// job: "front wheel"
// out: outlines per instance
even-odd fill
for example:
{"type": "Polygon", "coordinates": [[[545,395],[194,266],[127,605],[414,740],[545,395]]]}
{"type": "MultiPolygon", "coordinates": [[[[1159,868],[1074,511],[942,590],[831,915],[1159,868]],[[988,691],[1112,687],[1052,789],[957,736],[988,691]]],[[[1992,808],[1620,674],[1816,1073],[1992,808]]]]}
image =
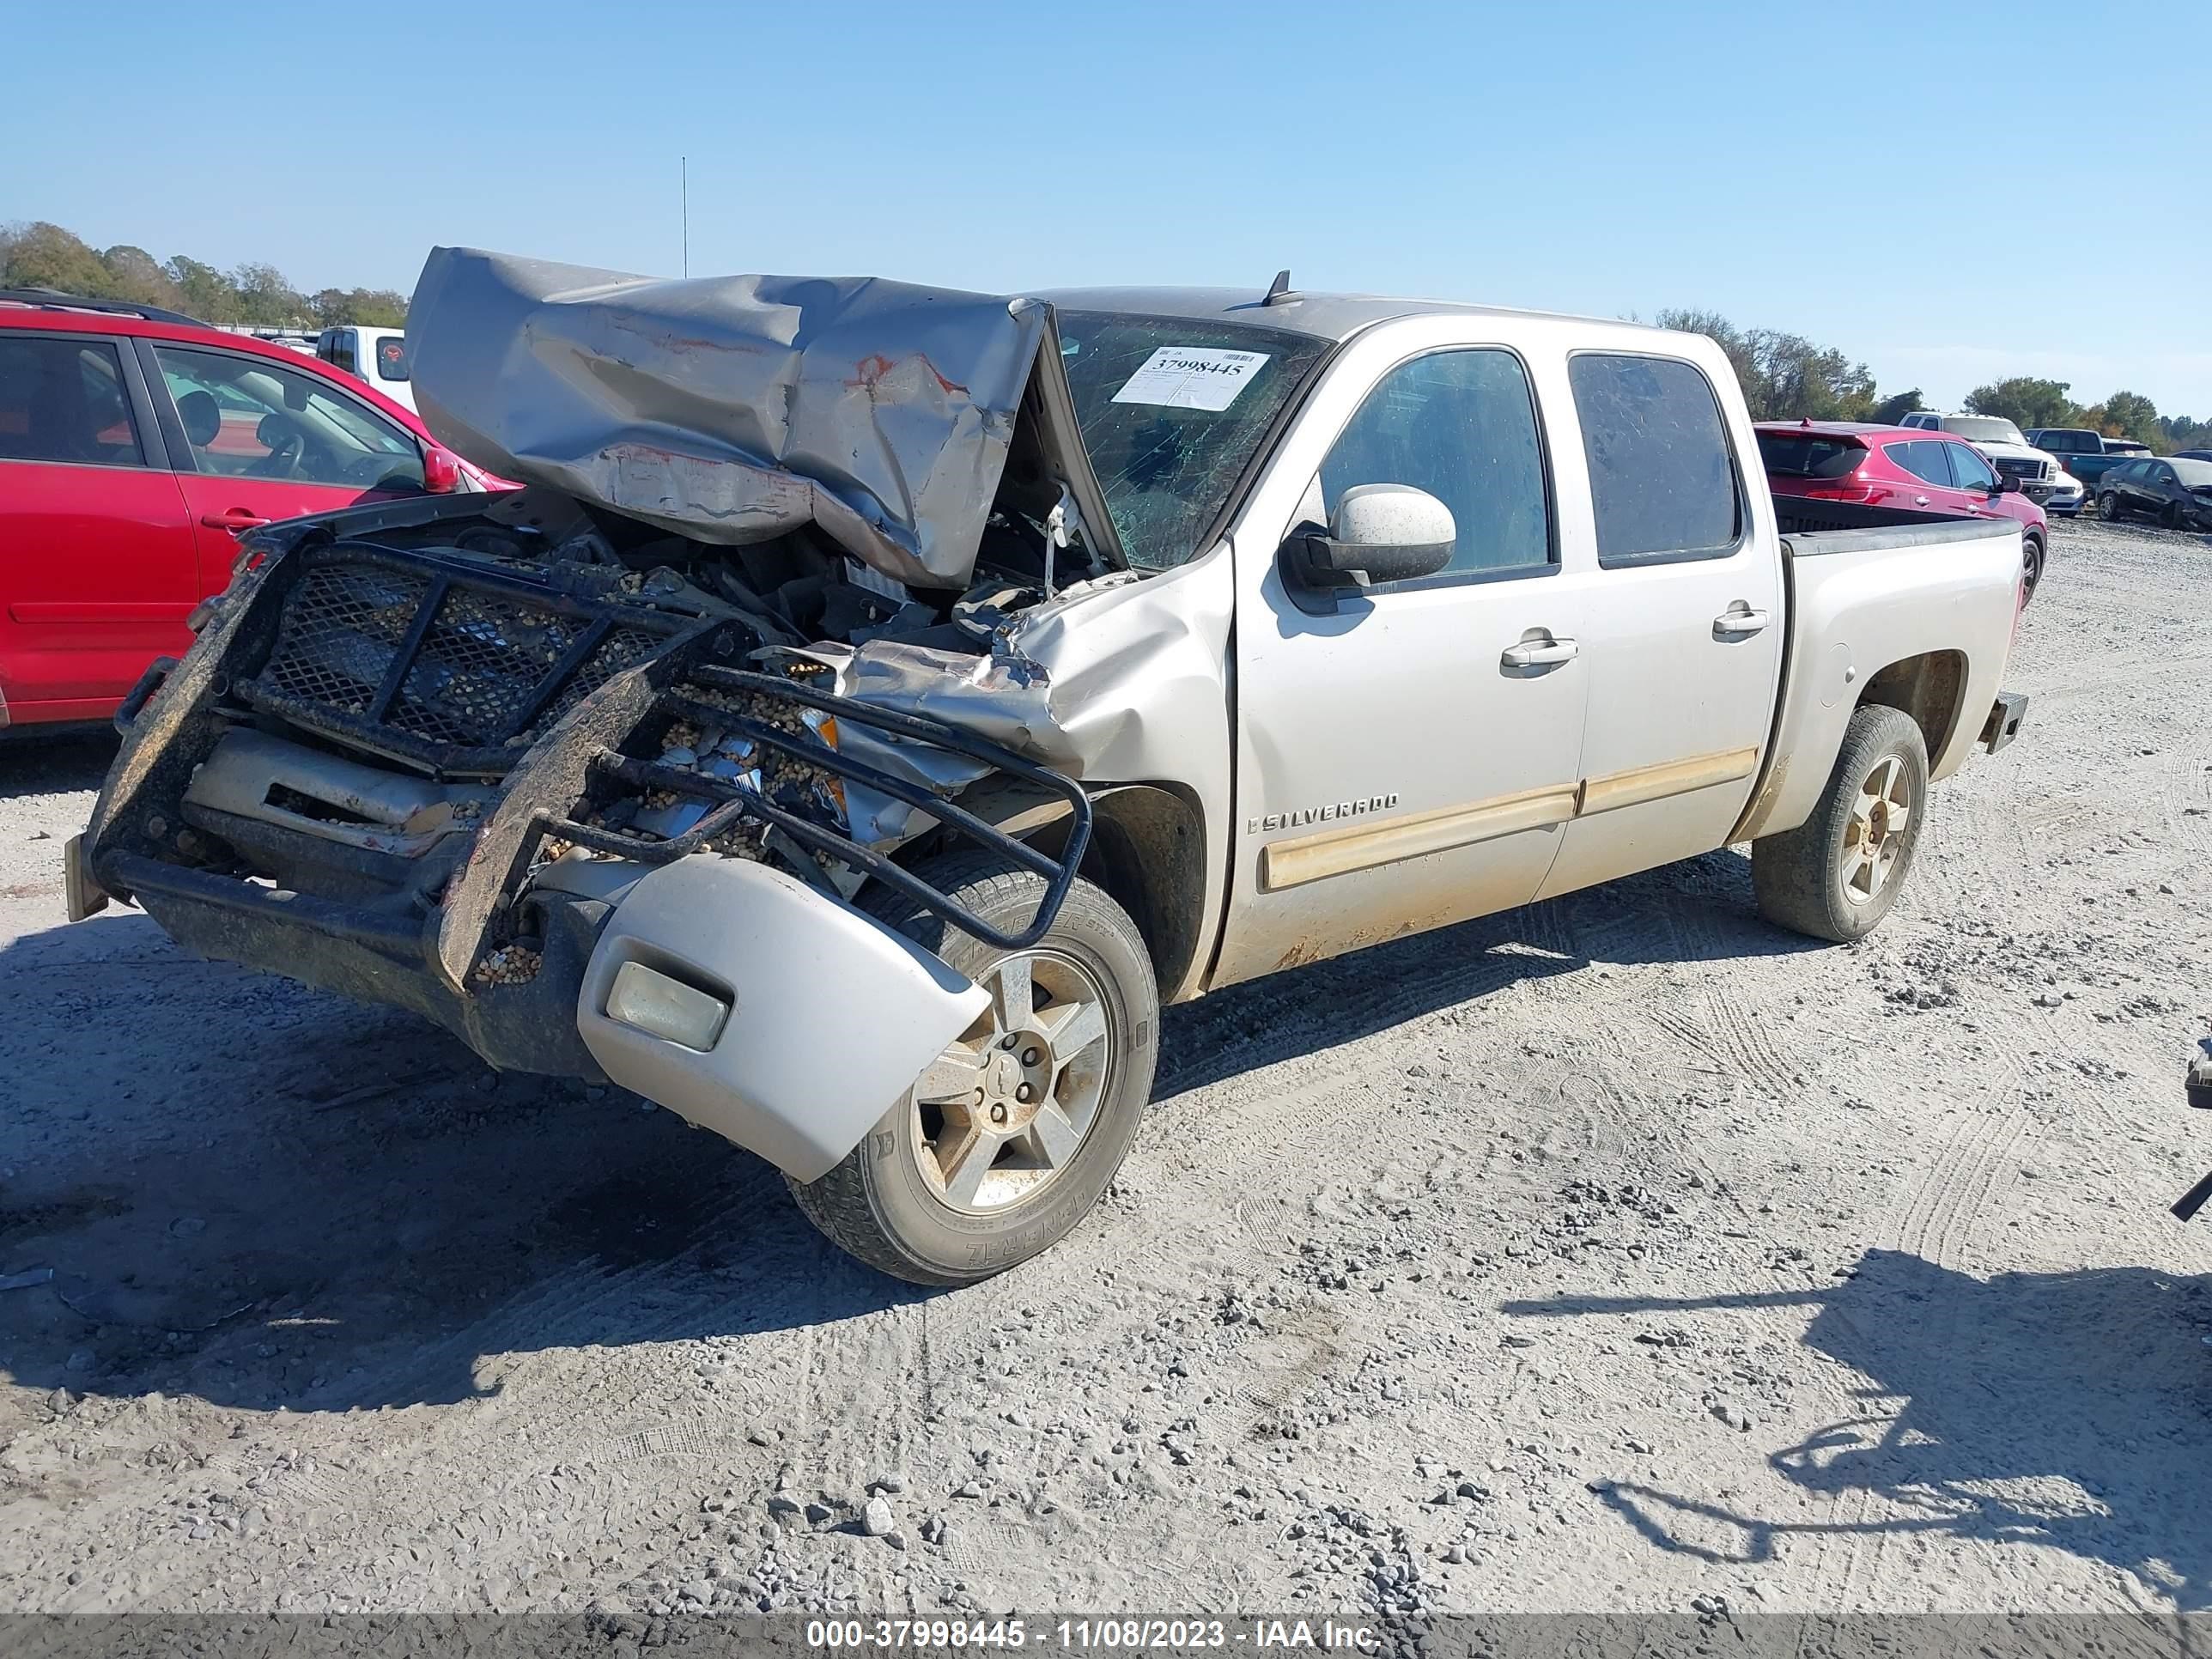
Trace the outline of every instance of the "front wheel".
{"type": "Polygon", "coordinates": [[[2109,491],[2100,495],[2098,499],[2098,514],[2100,520],[2111,522],[2118,522],[2122,515],[2122,510],[2117,496],[2109,491]]]}
{"type": "MultiPolygon", "coordinates": [[[[1100,888],[1078,879],[1046,938],[1024,951],[991,948],[886,888],[863,905],[985,988],[992,1001],[840,1164],[811,1184],[787,1181],[802,1212],[830,1239],[860,1261],[909,1282],[945,1286],[978,1281],[1038,1254],[1066,1235],[1093,1208],[1130,1148],[1151,1093],[1157,1056],[1158,995],[1150,958],[1133,921],[1100,888]]],[[[1033,914],[1045,888],[1042,878],[988,854],[961,854],[934,861],[916,872],[1002,932],[1016,932],[1033,914]]]]}
{"type": "Polygon", "coordinates": [[[2033,599],[2045,568],[2046,557],[2046,549],[2042,536],[2032,532],[2023,537],[2023,601],[2033,599]]]}
{"type": "Polygon", "coordinates": [[[1887,706],[1869,705],[1853,712],[1831,778],[1808,819],[1796,830],[1754,841],[1752,858],[1754,893],[1760,913],[1784,928],[1831,942],[1850,943],[1869,934],[1892,907],[1911,867],[1923,818],[1929,785],[1929,763],[1921,731],[1911,716],[1887,706]]]}

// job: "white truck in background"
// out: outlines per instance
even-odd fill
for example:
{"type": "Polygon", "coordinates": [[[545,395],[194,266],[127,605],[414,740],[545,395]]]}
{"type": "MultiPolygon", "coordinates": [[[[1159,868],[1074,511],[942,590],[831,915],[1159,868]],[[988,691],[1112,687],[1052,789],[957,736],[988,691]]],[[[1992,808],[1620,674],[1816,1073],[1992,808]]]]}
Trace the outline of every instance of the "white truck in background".
{"type": "Polygon", "coordinates": [[[1274,291],[1113,289],[1008,299],[799,278],[676,283],[441,249],[417,288],[416,381],[440,438],[526,489],[507,495],[386,503],[260,530],[191,653],[133,694],[122,751],[69,862],[73,917],[126,894],[187,946],[424,1013],[501,1066],[616,1082],[775,1163],[810,1218],[860,1260],[921,1283],[969,1282],[1042,1250],[1091,1210],[1138,1132],[1152,1084],[1162,1004],[1747,842],[1759,908],[1778,925],[1833,942],[1863,939],[1896,901],[1943,779],[2017,732],[2025,701],[2001,690],[2021,599],[2019,526],[1772,496],[1728,361],[1708,339],[1630,325],[1448,304],[1274,291]]]}
{"type": "Polygon", "coordinates": [[[404,331],[397,328],[350,325],[325,327],[313,340],[313,355],[358,378],[412,411],[417,411],[410,381],[410,359],[404,331]]]}

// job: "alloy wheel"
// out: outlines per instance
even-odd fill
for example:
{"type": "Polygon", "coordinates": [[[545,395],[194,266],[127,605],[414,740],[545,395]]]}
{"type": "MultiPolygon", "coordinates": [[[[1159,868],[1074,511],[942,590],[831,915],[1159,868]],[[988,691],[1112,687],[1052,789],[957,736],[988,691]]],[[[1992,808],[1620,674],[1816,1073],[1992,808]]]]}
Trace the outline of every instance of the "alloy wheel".
{"type": "Polygon", "coordinates": [[[1910,780],[1902,758],[1893,753],[1881,760],[1863,781],[1843,834],[1842,889],[1847,900],[1858,906],[1871,903],[1881,896],[1898,867],[1905,845],[1905,832],[1912,811],[1910,780]]]}
{"type": "Polygon", "coordinates": [[[951,1208],[975,1215],[993,1212],[1036,1195],[1066,1170],[1088,1139],[1115,1080],[1114,1017],[1097,975],[1073,956],[1041,949],[1003,957],[978,980],[991,999],[989,1007],[927,1068],[912,1090],[915,1154],[929,1188],[951,1208]]]}

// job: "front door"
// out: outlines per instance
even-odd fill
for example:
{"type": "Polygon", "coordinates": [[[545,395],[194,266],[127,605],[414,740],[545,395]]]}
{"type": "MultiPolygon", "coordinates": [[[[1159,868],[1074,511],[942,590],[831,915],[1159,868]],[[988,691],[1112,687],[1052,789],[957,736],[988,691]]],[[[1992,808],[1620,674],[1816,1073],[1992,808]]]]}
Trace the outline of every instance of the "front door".
{"type": "Polygon", "coordinates": [[[192,534],[180,492],[152,434],[144,389],[131,378],[121,342],[76,332],[10,331],[0,331],[0,693],[9,722],[104,719],[157,655],[179,653],[191,644],[185,620],[199,595],[192,534]]]}
{"type": "Polygon", "coordinates": [[[258,355],[157,343],[146,346],[158,392],[167,392],[188,459],[178,473],[199,538],[203,564],[215,592],[226,585],[238,534],[259,524],[421,491],[423,481],[422,450],[413,434],[311,369],[295,369],[258,355]]]}
{"type": "Polygon", "coordinates": [[[1589,353],[1571,358],[1568,369],[1589,479],[1599,568],[1590,596],[1581,806],[1543,886],[1547,896],[1721,848],[1747,801],[1769,738],[1788,622],[1769,497],[1741,459],[1758,455],[1747,430],[1731,435],[1711,382],[1687,361],[1631,354],[1589,353]]]}
{"type": "Polygon", "coordinates": [[[1950,441],[1942,445],[1955,487],[1953,496],[1958,502],[1957,511],[1987,519],[2008,519],[2014,516],[2002,493],[1998,474],[1979,453],[1963,441],[1950,441]]]}
{"type": "Polygon", "coordinates": [[[1330,377],[1338,387],[1373,386],[1329,442],[1325,385],[1302,423],[1326,454],[1288,447],[1237,540],[1237,809],[1232,868],[1236,897],[1213,983],[1225,983],[1528,901],[1544,879],[1573,810],[1589,670],[1580,655],[1580,578],[1563,574],[1535,397],[1522,360],[1503,348],[1473,347],[1424,352],[1381,374],[1349,357],[1330,377]],[[1364,483],[1411,484],[1440,499],[1453,513],[1455,544],[1449,567],[1437,576],[1367,588],[1314,613],[1285,583],[1276,550],[1297,521],[1324,523],[1345,489],[1364,483]],[[1305,494],[1292,513],[1249,532],[1263,501],[1285,502],[1304,472],[1305,494]]]}

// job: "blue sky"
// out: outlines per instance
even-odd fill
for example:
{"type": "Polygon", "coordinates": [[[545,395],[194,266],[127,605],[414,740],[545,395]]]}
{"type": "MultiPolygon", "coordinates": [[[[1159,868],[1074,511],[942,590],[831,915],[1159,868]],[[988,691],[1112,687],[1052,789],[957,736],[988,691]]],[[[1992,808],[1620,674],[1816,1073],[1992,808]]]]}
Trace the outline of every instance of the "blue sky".
{"type": "Polygon", "coordinates": [[[1941,406],[2000,373],[2048,374],[2086,401],[2125,386],[2172,412],[2212,415],[2212,0],[1638,3],[981,6],[933,1],[628,7],[579,0],[353,12],[286,7],[107,4],[35,7],[10,20],[0,65],[0,220],[51,218],[88,237],[229,264],[265,258],[301,285],[409,285],[430,245],[458,242],[672,275],[679,265],[678,155],[689,155],[691,270],[874,273],[996,291],[1108,281],[1252,283],[1288,264],[1301,287],[1395,292],[1613,315],[1685,304],[1804,333],[1867,360],[1887,391],[1917,384],[1941,406]]]}

